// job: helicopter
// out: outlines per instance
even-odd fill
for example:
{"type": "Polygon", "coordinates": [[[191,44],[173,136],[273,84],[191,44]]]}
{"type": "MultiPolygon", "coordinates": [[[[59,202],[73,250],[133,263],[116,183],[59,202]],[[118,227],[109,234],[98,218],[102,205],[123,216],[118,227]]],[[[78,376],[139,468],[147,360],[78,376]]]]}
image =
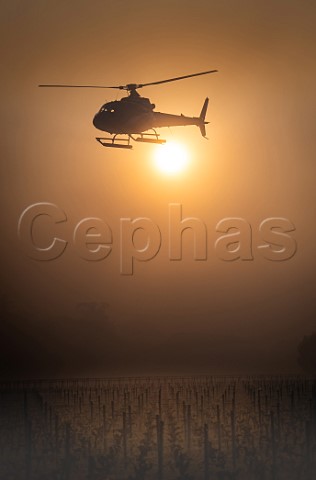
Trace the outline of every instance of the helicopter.
{"type": "Polygon", "coordinates": [[[205,125],[210,122],[205,121],[209,100],[210,99],[206,98],[200,113],[199,117],[189,117],[182,114],[178,115],[163,113],[155,111],[155,104],[151,103],[150,99],[141,96],[137,90],[148,86],[162,84],[202,75],[215,73],[219,70],[211,70],[168,79],[147,83],[131,83],[126,85],[114,86],[80,85],[42,84],[38,87],[81,88],[86,88],[117,89],[127,91],[128,95],[118,100],[112,101],[103,105],[93,118],[93,124],[97,129],[109,133],[112,137],[96,137],[96,139],[103,147],[132,149],[131,141],[161,144],[166,143],[166,140],[158,138],[161,136],[156,132],[156,128],[179,126],[195,125],[199,127],[203,137],[206,138],[206,130],[205,125]]]}

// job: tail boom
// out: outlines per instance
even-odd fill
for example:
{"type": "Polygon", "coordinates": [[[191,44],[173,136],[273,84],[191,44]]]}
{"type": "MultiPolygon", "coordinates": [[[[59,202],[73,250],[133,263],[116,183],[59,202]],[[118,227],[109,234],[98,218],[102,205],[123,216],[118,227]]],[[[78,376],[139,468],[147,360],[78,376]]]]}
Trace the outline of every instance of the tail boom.
{"type": "Polygon", "coordinates": [[[182,115],[175,115],[157,112],[152,113],[153,117],[152,128],[170,127],[175,126],[180,126],[195,125],[199,127],[203,137],[206,137],[206,131],[205,126],[208,122],[205,121],[206,114],[208,106],[209,100],[207,97],[205,100],[199,117],[189,117],[182,115]]]}

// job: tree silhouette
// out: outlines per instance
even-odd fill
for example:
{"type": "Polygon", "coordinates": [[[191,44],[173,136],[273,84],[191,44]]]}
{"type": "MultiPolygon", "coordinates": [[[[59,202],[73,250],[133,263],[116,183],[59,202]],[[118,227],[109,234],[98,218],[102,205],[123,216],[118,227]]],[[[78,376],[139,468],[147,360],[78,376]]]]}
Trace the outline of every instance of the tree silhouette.
{"type": "Polygon", "coordinates": [[[311,374],[316,374],[316,332],[315,332],[308,336],[304,336],[303,340],[300,343],[298,347],[298,362],[300,366],[306,373],[311,374]]]}

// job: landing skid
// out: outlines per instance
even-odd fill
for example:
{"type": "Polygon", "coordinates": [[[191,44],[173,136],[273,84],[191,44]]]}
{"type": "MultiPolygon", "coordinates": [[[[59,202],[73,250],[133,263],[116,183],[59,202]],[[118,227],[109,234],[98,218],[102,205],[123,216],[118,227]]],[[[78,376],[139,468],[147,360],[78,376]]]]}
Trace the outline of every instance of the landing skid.
{"type": "Polygon", "coordinates": [[[112,137],[96,137],[96,139],[101,145],[105,147],[116,148],[131,149],[133,148],[130,142],[132,140],[138,142],[158,144],[163,144],[167,141],[163,139],[159,139],[159,136],[153,128],[154,133],[140,133],[138,137],[136,137],[130,134],[127,135],[127,138],[123,137],[118,137],[117,134],[112,137]]]}
{"type": "Polygon", "coordinates": [[[162,139],[159,139],[159,135],[157,134],[155,130],[154,131],[153,129],[154,133],[141,133],[139,137],[135,138],[131,136],[131,137],[134,141],[147,143],[162,144],[166,143],[166,140],[162,139]]]}
{"type": "Polygon", "coordinates": [[[132,145],[130,145],[130,137],[126,138],[115,138],[118,136],[114,135],[113,137],[96,137],[96,139],[102,146],[106,147],[115,148],[132,149],[132,145]],[[119,142],[127,142],[125,143],[115,143],[116,141],[119,142]]]}

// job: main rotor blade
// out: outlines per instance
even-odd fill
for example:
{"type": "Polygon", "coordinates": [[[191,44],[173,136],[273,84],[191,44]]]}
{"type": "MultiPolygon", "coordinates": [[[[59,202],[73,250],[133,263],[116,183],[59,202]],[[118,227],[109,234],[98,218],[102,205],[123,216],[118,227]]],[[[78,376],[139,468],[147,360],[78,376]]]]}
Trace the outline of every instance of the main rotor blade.
{"type": "Polygon", "coordinates": [[[159,81],[140,84],[131,84],[116,86],[111,86],[89,85],[82,85],[48,84],[43,84],[37,85],[40,87],[45,87],[68,88],[87,88],[110,89],[117,89],[130,91],[147,86],[161,84],[175,81],[192,77],[214,73],[218,72],[218,70],[212,70],[178,77],[176,77],[159,81]]]}
{"type": "Polygon", "coordinates": [[[160,81],[153,82],[141,84],[137,85],[137,88],[140,88],[145,86],[161,84],[165,83],[179,80],[197,76],[213,73],[218,72],[218,70],[210,70],[212,71],[207,71],[193,74],[177,77],[160,81]]]}
{"type": "Polygon", "coordinates": [[[51,84],[41,84],[37,86],[40,87],[48,87],[67,88],[100,88],[105,89],[103,88],[118,89],[124,89],[124,87],[122,86],[107,86],[87,85],[71,85],[51,84]]]}

